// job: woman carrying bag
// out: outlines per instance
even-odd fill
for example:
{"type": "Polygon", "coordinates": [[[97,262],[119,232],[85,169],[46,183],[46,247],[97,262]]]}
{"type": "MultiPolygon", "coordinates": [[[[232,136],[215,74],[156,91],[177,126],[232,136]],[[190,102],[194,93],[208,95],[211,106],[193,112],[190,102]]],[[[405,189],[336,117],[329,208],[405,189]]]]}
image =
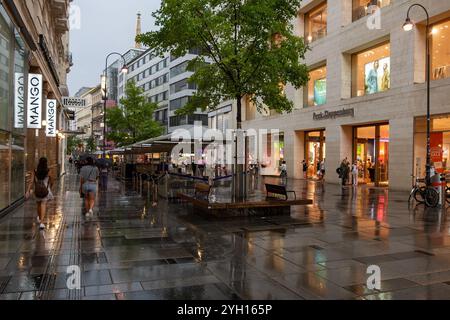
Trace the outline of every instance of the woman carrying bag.
{"type": "Polygon", "coordinates": [[[86,215],[92,215],[96,197],[99,174],[99,170],[94,164],[93,158],[89,157],[87,159],[87,164],[81,169],[80,174],[80,193],[81,197],[84,197],[85,201],[85,205],[86,215]]]}
{"type": "Polygon", "coordinates": [[[47,206],[47,202],[55,199],[51,190],[53,183],[51,177],[49,176],[48,161],[46,158],[41,158],[37,167],[36,171],[33,172],[31,182],[28,187],[26,194],[26,200],[33,194],[35,198],[37,206],[37,217],[36,219],[40,229],[44,231],[45,227],[43,222],[45,217],[47,206]],[[32,189],[34,185],[34,192],[32,189]]]}

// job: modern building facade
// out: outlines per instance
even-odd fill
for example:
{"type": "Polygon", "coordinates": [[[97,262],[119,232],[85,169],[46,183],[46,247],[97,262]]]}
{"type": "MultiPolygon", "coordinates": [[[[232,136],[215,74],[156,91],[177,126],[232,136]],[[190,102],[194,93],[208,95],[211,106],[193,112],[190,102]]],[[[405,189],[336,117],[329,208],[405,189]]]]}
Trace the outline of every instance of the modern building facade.
{"type": "Polygon", "coordinates": [[[204,127],[208,126],[208,117],[206,113],[199,111],[189,116],[179,116],[175,114],[177,110],[185,106],[196,90],[195,84],[188,83],[188,79],[192,76],[192,72],[186,70],[189,62],[197,56],[198,52],[194,50],[181,57],[176,57],[168,53],[161,57],[153,55],[150,49],[145,52],[145,53],[131,61],[128,66],[129,70],[128,74],[119,76],[119,99],[125,97],[125,85],[126,81],[133,81],[144,90],[144,93],[149,102],[157,103],[159,106],[155,113],[155,120],[159,121],[166,129],[166,133],[171,133],[177,129],[183,128],[188,129],[193,126],[195,122],[201,122],[204,127]]]}
{"type": "MultiPolygon", "coordinates": [[[[249,129],[276,129],[281,132],[275,143],[272,136],[267,135],[259,151],[259,160],[263,167],[262,174],[279,175],[279,165],[282,160],[287,162],[290,177],[303,178],[302,161],[308,162],[308,178],[315,178],[318,163],[324,159],[327,171],[326,180],[335,183],[340,182],[335,170],[344,158],[359,165],[359,182],[364,184],[389,187],[394,190],[406,190],[411,188],[412,176],[424,176],[426,160],[426,94],[425,13],[419,9],[411,10],[411,18],[417,22],[416,27],[412,32],[405,32],[402,27],[405,21],[408,8],[414,3],[420,3],[429,10],[432,27],[431,42],[432,76],[431,91],[432,133],[431,137],[432,161],[438,171],[450,170],[450,40],[450,2],[425,0],[368,1],[358,0],[305,0],[302,5],[295,27],[296,34],[305,37],[311,49],[306,56],[305,62],[310,70],[310,81],[302,90],[286,87],[286,95],[294,102],[295,110],[290,114],[270,113],[263,115],[257,113],[251,103],[244,103],[244,128],[249,129]]],[[[256,156],[257,152],[253,150],[251,155],[256,156]]]]}
{"type": "Polygon", "coordinates": [[[56,130],[63,132],[68,128],[68,112],[61,107],[62,97],[68,95],[66,78],[72,64],[71,56],[68,49],[69,37],[68,15],[69,0],[33,0],[27,1],[5,0],[0,3],[0,156],[1,165],[0,174],[0,214],[20,203],[24,197],[25,185],[41,156],[49,159],[50,174],[55,178],[64,172],[65,139],[63,134],[58,135],[56,130]],[[46,116],[48,109],[52,116],[46,116]]]}

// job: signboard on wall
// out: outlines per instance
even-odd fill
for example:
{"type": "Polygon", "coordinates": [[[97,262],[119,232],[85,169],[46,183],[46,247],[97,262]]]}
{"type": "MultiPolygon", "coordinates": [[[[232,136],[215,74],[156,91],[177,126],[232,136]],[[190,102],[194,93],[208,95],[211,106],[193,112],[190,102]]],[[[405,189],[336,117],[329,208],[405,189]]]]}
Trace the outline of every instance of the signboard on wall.
{"type": "Polygon", "coordinates": [[[435,166],[436,172],[442,173],[443,150],[443,134],[442,132],[438,132],[436,133],[431,133],[430,138],[430,151],[431,161],[435,166]]]}
{"type": "Polygon", "coordinates": [[[46,107],[47,111],[46,122],[47,122],[46,129],[46,136],[49,137],[56,137],[56,133],[57,115],[57,111],[56,104],[57,106],[57,101],[52,99],[48,99],[47,102],[46,107]]]}
{"type": "Polygon", "coordinates": [[[24,128],[25,105],[24,96],[24,73],[15,73],[14,88],[14,128],[19,129],[24,128]]]}
{"type": "Polygon", "coordinates": [[[30,129],[41,129],[42,125],[42,91],[43,79],[41,74],[29,74],[28,85],[28,90],[27,113],[27,127],[30,129]]]}
{"type": "Polygon", "coordinates": [[[86,107],[87,103],[86,104],[86,99],[79,98],[73,97],[63,97],[62,99],[62,103],[65,108],[81,108],[86,107]]]}

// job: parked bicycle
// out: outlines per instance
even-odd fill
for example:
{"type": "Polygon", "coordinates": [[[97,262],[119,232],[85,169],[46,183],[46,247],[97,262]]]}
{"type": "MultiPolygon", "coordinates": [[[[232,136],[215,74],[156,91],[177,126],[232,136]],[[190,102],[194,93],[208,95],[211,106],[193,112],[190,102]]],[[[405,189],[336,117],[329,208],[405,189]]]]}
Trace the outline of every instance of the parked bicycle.
{"type": "MultiPolygon", "coordinates": [[[[439,203],[439,194],[434,187],[426,185],[425,179],[421,179],[413,176],[415,182],[410,193],[408,201],[409,203],[414,198],[419,204],[424,204],[429,207],[437,207],[439,203]]],[[[448,196],[450,193],[450,189],[448,186],[446,192],[448,196]]],[[[447,195],[447,203],[450,199],[447,195]]]]}

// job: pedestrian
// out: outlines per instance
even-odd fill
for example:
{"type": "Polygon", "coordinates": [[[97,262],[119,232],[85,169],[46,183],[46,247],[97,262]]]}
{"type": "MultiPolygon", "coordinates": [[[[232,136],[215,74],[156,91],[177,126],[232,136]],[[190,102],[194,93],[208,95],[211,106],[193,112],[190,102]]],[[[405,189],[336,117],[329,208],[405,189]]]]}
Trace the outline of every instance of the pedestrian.
{"type": "Polygon", "coordinates": [[[319,167],[319,172],[320,180],[323,180],[325,175],[325,159],[321,160],[319,167]]]}
{"type": "Polygon", "coordinates": [[[100,168],[100,176],[101,190],[103,191],[107,191],[108,187],[108,183],[109,169],[107,165],[108,164],[102,164],[100,168]]]}
{"type": "Polygon", "coordinates": [[[348,161],[346,157],[341,163],[341,164],[338,170],[339,170],[339,176],[341,180],[342,184],[342,186],[346,186],[348,181],[349,173],[350,169],[348,161]]]}
{"type": "Polygon", "coordinates": [[[43,230],[46,228],[43,222],[45,217],[47,206],[47,202],[54,199],[51,189],[53,184],[51,177],[49,175],[48,162],[47,158],[40,158],[37,168],[32,174],[31,182],[26,193],[27,200],[31,195],[33,184],[34,186],[34,196],[36,201],[37,207],[37,217],[36,219],[40,229],[43,230]]]}
{"type": "Polygon", "coordinates": [[[355,161],[352,166],[352,171],[351,169],[352,175],[352,182],[353,186],[357,186],[358,185],[358,181],[359,171],[358,163],[359,162],[355,161]]]}
{"type": "Polygon", "coordinates": [[[307,177],[308,164],[307,164],[306,160],[303,160],[302,162],[303,178],[306,179],[307,177]]]}
{"type": "Polygon", "coordinates": [[[98,168],[94,164],[94,160],[89,156],[86,160],[86,165],[81,169],[80,174],[80,194],[84,197],[85,201],[85,205],[86,215],[92,215],[96,197],[97,191],[97,183],[99,176],[99,172],[98,168]]]}
{"type": "Polygon", "coordinates": [[[281,172],[280,176],[282,179],[282,183],[287,183],[287,166],[286,161],[282,161],[280,168],[281,172]]]}

